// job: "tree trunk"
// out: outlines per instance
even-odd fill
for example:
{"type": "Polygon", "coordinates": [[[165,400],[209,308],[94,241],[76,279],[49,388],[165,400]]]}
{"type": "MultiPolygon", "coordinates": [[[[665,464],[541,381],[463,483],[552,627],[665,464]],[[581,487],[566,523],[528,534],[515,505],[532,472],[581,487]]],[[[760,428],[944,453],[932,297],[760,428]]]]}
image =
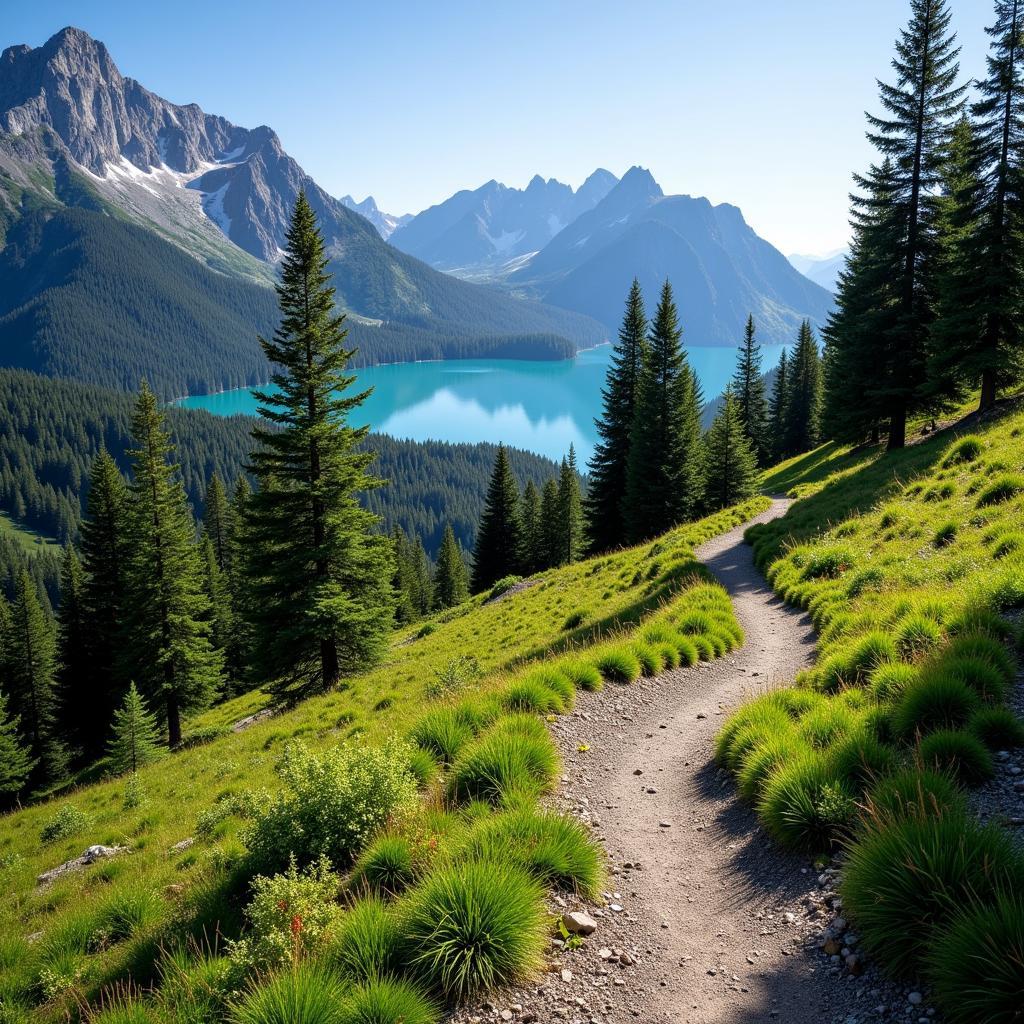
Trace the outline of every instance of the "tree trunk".
{"type": "Polygon", "coordinates": [[[172,690],[167,693],[166,705],[169,745],[172,749],[180,744],[182,737],[181,729],[180,708],[177,694],[172,690]]]}
{"type": "Polygon", "coordinates": [[[320,644],[321,662],[323,677],[323,684],[325,689],[330,688],[337,684],[340,676],[340,671],[337,646],[333,638],[321,638],[320,644]]]}
{"type": "Polygon", "coordinates": [[[901,402],[894,405],[890,418],[889,434],[888,438],[887,451],[893,451],[905,447],[906,439],[906,404],[901,402]]]}
{"type": "Polygon", "coordinates": [[[983,372],[981,382],[981,392],[979,406],[979,412],[984,412],[993,408],[996,401],[996,374],[994,368],[988,367],[983,372]]]}

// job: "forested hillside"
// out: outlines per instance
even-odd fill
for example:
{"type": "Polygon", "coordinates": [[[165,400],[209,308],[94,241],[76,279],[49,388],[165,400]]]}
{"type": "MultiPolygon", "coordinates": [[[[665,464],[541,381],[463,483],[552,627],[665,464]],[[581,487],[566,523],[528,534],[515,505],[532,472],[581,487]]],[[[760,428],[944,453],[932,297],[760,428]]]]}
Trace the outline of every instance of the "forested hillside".
{"type": "MultiPolygon", "coordinates": [[[[127,394],[16,370],[0,370],[0,511],[64,544],[77,536],[86,497],[91,462],[104,446],[126,470],[133,397],[127,394]]],[[[496,450],[491,444],[415,443],[372,434],[365,443],[376,453],[375,472],[391,483],[364,496],[367,506],[381,516],[384,530],[398,526],[411,537],[419,537],[431,558],[438,552],[446,520],[451,523],[459,544],[471,551],[496,450]]],[[[248,459],[253,417],[216,417],[201,411],[171,408],[167,411],[188,500],[201,518],[207,483],[213,474],[232,485],[248,459]]],[[[540,486],[558,470],[549,459],[514,449],[508,453],[517,479],[540,486]]],[[[24,564],[21,548],[13,544],[4,558],[3,536],[0,532],[0,559],[9,594],[12,584],[10,566],[24,564]]],[[[51,597],[55,597],[56,561],[52,557],[36,570],[47,580],[51,597]]]]}

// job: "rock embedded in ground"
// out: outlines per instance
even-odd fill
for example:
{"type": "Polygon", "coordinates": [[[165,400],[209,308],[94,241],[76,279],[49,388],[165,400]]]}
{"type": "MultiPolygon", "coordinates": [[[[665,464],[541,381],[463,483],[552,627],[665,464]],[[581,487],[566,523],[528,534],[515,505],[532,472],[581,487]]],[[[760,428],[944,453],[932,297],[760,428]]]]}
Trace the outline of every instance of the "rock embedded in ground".
{"type": "Polygon", "coordinates": [[[593,934],[597,928],[597,922],[591,917],[585,913],[576,911],[563,916],[563,923],[567,931],[573,934],[586,936],[593,934]]]}

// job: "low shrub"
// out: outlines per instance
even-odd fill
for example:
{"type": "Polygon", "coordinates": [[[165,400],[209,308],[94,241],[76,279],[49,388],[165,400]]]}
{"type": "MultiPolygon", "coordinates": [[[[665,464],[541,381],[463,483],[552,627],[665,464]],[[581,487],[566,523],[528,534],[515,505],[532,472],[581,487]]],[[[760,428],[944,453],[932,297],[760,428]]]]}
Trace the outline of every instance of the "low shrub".
{"type": "Polygon", "coordinates": [[[1011,1022],[1020,1019],[1024,997],[1024,901],[1020,893],[1003,892],[989,904],[976,902],[962,908],[950,922],[947,929],[939,933],[926,958],[926,976],[931,983],[933,996],[945,1019],[952,1024],[976,1024],[980,1022],[1011,1022]]]}
{"type": "Polygon", "coordinates": [[[413,883],[417,874],[418,856],[413,840],[409,836],[399,833],[384,833],[373,840],[356,861],[351,882],[358,887],[364,887],[379,895],[397,895],[413,883]]]}
{"type": "Polygon", "coordinates": [[[963,797],[955,783],[948,775],[927,769],[907,768],[880,779],[870,789],[867,798],[867,806],[870,819],[878,821],[911,815],[939,814],[947,810],[963,809],[964,805],[963,797]]]}
{"type": "Polygon", "coordinates": [[[389,979],[379,979],[357,987],[346,1000],[343,1006],[340,1020],[341,1024],[438,1024],[440,1017],[439,1009],[417,988],[406,982],[389,979]]]}
{"type": "Polygon", "coordinates": [[[632,683],[638,679],[641,673],[641,665],[635,654],[627,647],[623,646],[606,651],[597,659],[596,666],[604,679],[608,682],[624,684],[632,683]]]}
{"type": "Polygon", "coordinates": [[[835,770],[826,757],[813,751],[798,753],[771,775],[765,783],[758,805],[758,811],[767,830],[779,843],[787,848],[815,853],[826,851],[847,831],[853,819],[855,808],[853,795],[845,782],[838,778],[835,770]]]}
{"type": "Polygon", "coordinates": [[[582,659],[575,659],[560,663],[559,667],[562,672],[577,689],[594,692],[603,688],[604,680],[600,671],[595,665],[582,659]]]}
{"type": "Polygon", "coordinates": [[[976,505],[980,508],[1002,503],[1008,501],[1024,491],[1024,477],[1013,474],[1005,474],[997,479],[979,494],[976,505]]]}
{"type": "Polygon", "coordinates": [[[913,666],[898,662],[889,662],[879,666],[870,673],[868,683],[874,697],[881,702],[887,702],[898,698],[909,688],[916,683],[919,677],[919,670],[913,666]]]}
{"type": "Polygon", "coordinates": [[[315,965],[299,963],[293,968],[260,980],[230,1009],[230,1021],[234,1024],[343,1024],[344,989],[330,974],[315,965]]]}
{"type": "Polygon", "coordinates": [[[475,731],[460,716],[455,708],[446,707],[432,710],[420,718],[410,733],[411,740],[421,748],[428,751],[446,764],[450,764],[466,744],[472,740],[475,731]]]}
{"type": "Polygon", "coordinates": [[[58,842],[84,831],[89,825],[91,821],[90,817],[85,812],[71,804],[65,804],[44,824],[40,831],[40,839],[42,843],[47,844],[58,842]]]}
{"type": "Polygon", "coordinates": [[[918,754],[923,765],[949,773],[968,786],[978,785],[993,776],[994,770],[992,758],[984,744],[973,734],[956,730],[940,730],[931,734],[921,741],[918,754]]]}
{"type": "Polygon", "coordinates": [[[285,787],[257,812],[251,825],[241,834],[255,866],[281,869],[293,854],[301,866],[324,856],[334,865],[346,865],[387,822],[403,818],[416,803],[417,782],[408,769],[408,747],[394,743],[379,747],[355,747],[346,745],[315,754],[302,744],[289,744],[276,771],[285,787]]]}
{"type": "Polygon", "coordinates": [[[968,730],[991,750],[1004,750],[1024,746],[1024,723],[1009,709],[1002,707],[980,708],[970,718],[967,725],[968,730]]]}
{"type": "Polygon", "coordinates": [[[897,622],[895,638],[897,651],[900,658],[906,661],[913,661],[934,650],[941,643],[943,636],[941,626],[934,620],[922,614],[913,613],[897,622]]]}
{"type": "Polygon", "coordinates": [[[1008,841],[997,828],[980,826],[969,813],[948,809],[940,814],[915,815],[881,822],[861,835],[849,850],[841,885],[843,908],[855,924],[864,946],[893,976],[912,975],[955,910],[975,898],[988,899],[1001,890],[1021,882],[1020,866],[1008,841]]]}
{"type": "Polygon", "coordinates": [[[452,767],[448,780],[448,793],[451,798],[459,801],[482,800],[496,804],[515,792],[535,794],[549,789],[557,777],[560,767],[558,753],[542,722],[534,719],[543,731],[543,735],[528,735],[520,731],[513,731],[509,726],[489,732],[465,749],[452,767]]]}
{"type": "Polygon", "coordinates": [[[357,984],[390,976],[399,972],[403,964],[403,941],[397,915],[378,897],[370,896],[359,900],[342,914],[331,934],[324,951],[325,962],[346,981],[357,984]]]}
{"type": "Polygon", "coordinates": [[[892,713],[893,727],[898,735],[909,740],[939,729],[957,728],[964,725],[980,704],[976,692],[959,679],[940,670],[924,675],[904,691],[892,713]]]}
{"type": "Polygon", "coordinates": [[[243,938],[228,943],[228,954],[233,964],[245,973],[264,972],[282,967],[292,962],[297,952],[308,954],[316,950],[339,913],[336,901],[341,881],[333,872],[328,859],[322,858],[301,873],[293,860],[286,872],[272,876],[257,876],[252,883],[252,897],[245,910],[247,926],[243,938]]]}
{"type": "Polygon", "coordinates": [[[406,902],[404,931],[410,947],[409,966],[427,988],[451,1002],[525,979],[540,969],[546,941],[546,918],[540,885],[524,872],[508,864],[474,861],[435,870],[412,890],[406,902]]]}
{"type": "Polygon", "coordinates": [[[605,854],[594,842],[588,830],[576,820],[553,812],[526,808],[486,818],[479,822],[470,834],[464,850],[465,855],[492,863],[509,862],[525,870],[544,885],[565,891],[572,891],[585,898],[595,898],[603,881],[605,854]]]}

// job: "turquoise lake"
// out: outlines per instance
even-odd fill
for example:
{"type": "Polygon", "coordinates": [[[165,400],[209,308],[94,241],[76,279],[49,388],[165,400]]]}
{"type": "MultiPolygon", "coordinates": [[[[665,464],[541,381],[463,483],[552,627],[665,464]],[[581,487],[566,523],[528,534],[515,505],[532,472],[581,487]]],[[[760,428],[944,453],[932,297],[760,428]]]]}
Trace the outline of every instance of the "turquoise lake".
{"type": "MultiPolygon", "coordinates": [[[[402,439],[460,442],[502,442],[559,460],[573,443],[582,465],[590,458],[596,439],[594,421],[601,411],[601,391],[613,346],[606,344],[562,361],[462,360],[392,364],[357,369],[358,387],[375,389],[354,421],[369,424],[373,431],[402,439]]],[[[736,349],[689,346],[686,351],[690,364],[697,372],[707,400],[723,392],[735,369],[736,349]]],[[[249,388],[188,397],[175,404],[206,410],[216,415],[255,414],[258,406],[249,388]]],[[[775,366],[784,346],[763,346],[763,370],[775,366]]]]}

